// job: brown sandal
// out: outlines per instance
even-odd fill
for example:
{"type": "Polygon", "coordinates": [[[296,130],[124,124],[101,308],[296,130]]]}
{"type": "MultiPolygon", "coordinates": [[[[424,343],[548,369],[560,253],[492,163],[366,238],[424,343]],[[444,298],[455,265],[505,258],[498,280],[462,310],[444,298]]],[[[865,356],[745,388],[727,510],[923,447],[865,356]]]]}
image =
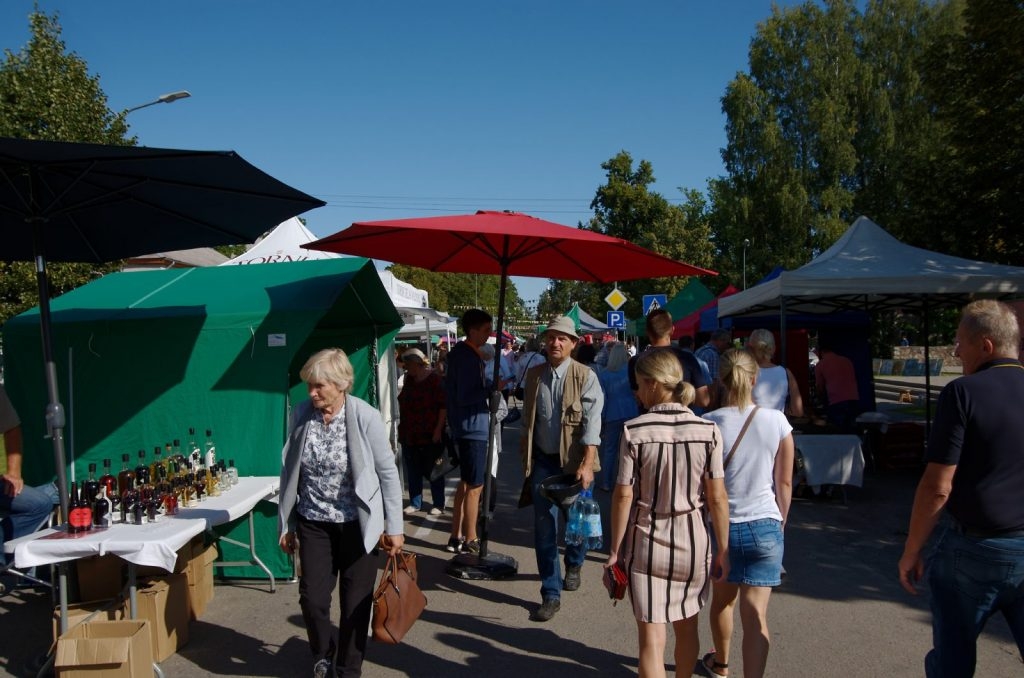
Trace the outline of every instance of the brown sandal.
{"type": "Polygon", "coordinates": [[[726,674],[719,673],[716,669],[728,669],[728,663],[722,663],[715,660],[716,652],[713,650],[703,656],[703,658],[698,662],[698,666],[704,671],[697,671],[703,675],[708,676],[708,678],[726,678],[726,674]]]}

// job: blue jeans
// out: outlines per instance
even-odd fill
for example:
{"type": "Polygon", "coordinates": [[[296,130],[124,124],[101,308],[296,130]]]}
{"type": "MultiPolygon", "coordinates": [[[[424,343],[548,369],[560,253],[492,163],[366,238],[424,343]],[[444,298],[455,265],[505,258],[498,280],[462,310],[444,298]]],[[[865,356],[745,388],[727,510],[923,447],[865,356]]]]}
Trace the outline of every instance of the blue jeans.
{"type": "Polygon", "coordinates": [[[624,425],[626,420],[612,420],[603,422],[602,428],[601,443],[599,450],[599,456],[601,467],[600,483],[602,487],[611,487],[615,484],[620,441],[624,425]]]}
{"type": "MultiPolygon", "coordinates": [[[[558,455],[534,454],[531,480],[534,514],[534,543],[538,573],[541,580],[541,587],[540,591],[542,599],[559,599],[562,588],[562,578],[558,555],[558,517],[562,513],[560,508],[541,495],[539,485],[546,477],[563,473],[558,455]]],[[[565,562],[567,567],[577,567],[583,564],[587,548],[583,545],[576,546],[565,545],[565,562]]]]}
{"type": "Polygon", "coordinates": [[[6,541],[30,534],[38,530],[52,511],[55,504],[59,504],[59,495],[53,482],[35,487],[26,485],[16,497],[11,497],[7,492],[11,486],[5,481],[0,481],[0,513],[6,514],[0,522],[2,526],[3,540],[6,541]]]}
{"type": "MultiPolygon", "coordinates": [[[[402,450],[410,501],[410,505],[418,509],[422,507],[422,498],[424,479],[424,475],[433,465],[432,461],[445,452],[442,445],[413,446],[409,445],[403,445],[402,450]],[[431,463],[427,466],[428,458],[431,463]]],[[[430,483],[431,497],[434,507],[444,510],[445,504],[445,477],[443,476],[430,483]]]]}
{"type": "Polygon", "coordinates": [[[933,617],[933,648],[925,658],[926,675],[930,678],[973,676],[976,662],[976,640],[990,617],[998,611],[1003,613],[1020,652],[1024,657],[1024,536],[984,539],[965,536],[948,527],[937,542],[928,560],[928,581],[931,593],[931,605],[933,617]]]}

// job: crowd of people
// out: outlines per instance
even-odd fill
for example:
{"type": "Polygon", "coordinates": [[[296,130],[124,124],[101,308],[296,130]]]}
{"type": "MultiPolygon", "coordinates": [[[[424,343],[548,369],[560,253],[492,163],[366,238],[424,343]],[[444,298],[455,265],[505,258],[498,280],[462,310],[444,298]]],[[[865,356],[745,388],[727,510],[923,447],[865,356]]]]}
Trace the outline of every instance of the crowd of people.
{"type": "MultiPolygon", "coordinates": [[[[447,512],[444,475],[434,472],[446,456],[458,462],[458,481],[451,507],[451,533],[444,547],[449,553],[478,555],[482,488],[490,472],[487,455],[492,416],[500,423],[513,400],[521,410],[519,441],[525,505],[531,504],[540,603],[530,613],[535,622],[548,622],[559,613],[562,593],[579,591],[588,543],[557,543],[565,508],[544,491],[544,481],[560,474],[572,477],[581,489],[611,491],[604,567],[624,570],[637,629],[640,676],[663,676],[668,626],[674,631],[676,672],[689,670],[711,678],[729,675],[736,607],[739,611],[744,676],[764,675],[771,643],[767,612],[772,589],[782,583],[785,533],[792,495],[795,448],[790,418],[805,415],[805,403],[793,371],[776,363],[775,338],[769,330],[754,330],[740,348],[726,330],[715,331],[695,350],[693,340],[672,344],[672,316],[661,308],[646,317],[647,348],[634,355],[627,342],[585,342],[570,317],[557,317],[518,350],[510,341],[492,346],[493,318],[485,310],[471,309],[460,319],[465,338],[430,360],[419,348],[403,350],[397,456],[378,410],[350,393],[355,373],[344,350],[324,349],[310,357],[300,372],[310,398],[293,409],[282,455],[279,546],[300,558],[299,599],[316,677],[361,675],[380,551],[396,555],[404,546],[404,518],[419,511],[438,518],[447,512]],[[700,654],[696,614],[708,604],[712,647],[700,654]],[[330,607],[335,588],[339,590],[340,628],[332,626],[330,607]],[[404,464],[408,502],[405,506],[397,458],[404,464]],[[430,486],[430,509],[423,503],[424,480],[430,486]]],[[[1013,416],[1024,393],[1020,324],[1014,310],[998,301],[976,301],[964,308],[954,348],[965,373],[941,392],[898,574],[900,583],[911,593],[928,573],[935,645],[924,661],[927,676],[973,676],[976,639],[993,613],[1003,612],[1019,649],[1024,653],[1024,505],[1017,490],[1024,481],[1024,431],[1013,416]],[[926,545],[935,531],[940,532],[929,555],[926,545]]],[[[5,541],[34,530],[58,501],[52,484],[29,488],[20,477],[20,421],[0,387],[0,423],[7,451],[7,470],[0,480],[5,541]]],[[[822,341],[813,377],[830,426],[846,427],[859,412],[859,396],[852,362],[822,341]]]]}

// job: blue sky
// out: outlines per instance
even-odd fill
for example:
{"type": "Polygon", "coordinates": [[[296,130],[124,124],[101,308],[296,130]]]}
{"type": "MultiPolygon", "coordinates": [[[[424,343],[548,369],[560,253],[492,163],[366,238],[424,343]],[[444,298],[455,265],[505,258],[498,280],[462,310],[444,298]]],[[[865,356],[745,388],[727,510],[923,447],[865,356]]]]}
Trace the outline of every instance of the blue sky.
{"type": "MultiPolygon", "coordinates": [[[[358,221],[473,212],[478,209],[512,209],[572,226],[590,216],[589,204],[605,177],[599,165],[622,150],[652,162],[657,182],[652,188],[673,201],[680,197],[679,187],[705,189],[707,180],[722,173],[720,149],[726,142],[720,100],[727,82],[747,66],[748,45],[757,24],[772,12],[770,0],[665,0],[626,3],[619,0],[528,0],[517,2],[382,2],[195,0],[150,3],[133,0],[37,0],[42,11],[59,11],[66,46],[87,61],[116,111],[137,105],[174,90],[189,89],[193,98],[132,112],[127,119],[142,146],[234,150],[268,173],[329,203],[304,215],[311,230],[322,237],[358,221]]],[[[4,0],[0,5],[0,46],[17,51],[26,43],[33,0],[4,0]]],[[[536,299],[547,281],[520,277],[515,281],[523,299],[536,299]]]]}

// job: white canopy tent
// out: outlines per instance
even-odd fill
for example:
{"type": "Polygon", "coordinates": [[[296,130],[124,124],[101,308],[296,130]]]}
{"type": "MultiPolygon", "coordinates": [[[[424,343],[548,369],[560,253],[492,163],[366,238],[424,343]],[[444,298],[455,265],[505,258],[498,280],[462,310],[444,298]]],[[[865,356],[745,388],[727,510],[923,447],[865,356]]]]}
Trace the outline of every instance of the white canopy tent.
{"type": "Polygon", "coordinates": [[[720,300],[718,306],[719,317],[776,314],[781,312],[826,313],[841,309],[872,310],[953,306],[965,303],[975,296],[1002,297],[1024,294],[1024,268],[974,261],[930,251],[904,244],[866,217],[861,215],[831,247],[807,264],[795,270],[782,272],[778,277],[720,300]]]}
{"type": "MultiPolygon", "coordinates": [[[[904,244],[866,217],[860,216],[831,247],[807,264],[749,289],[721,299],[718,304],[718,318],[733,316],[779,316],[784,343],[786,313],[826,314],[845,309],[868,311],[895,309],[914,309],[922,312],[925,338],[929,333],[929,311],[937,308],[963,305],[976,297],[1004,298],[1024,295],[1024,268],[974,261],[930,251],[904,244]]],[[[931,400],[925,398],[927,422],[931,419],[931,400]]],[[[925,370],[926,392],[930,392],[930,370],[925,370]]],[[[930,364],[929,345],[925,340],[925,365],[930,364]]]]}

